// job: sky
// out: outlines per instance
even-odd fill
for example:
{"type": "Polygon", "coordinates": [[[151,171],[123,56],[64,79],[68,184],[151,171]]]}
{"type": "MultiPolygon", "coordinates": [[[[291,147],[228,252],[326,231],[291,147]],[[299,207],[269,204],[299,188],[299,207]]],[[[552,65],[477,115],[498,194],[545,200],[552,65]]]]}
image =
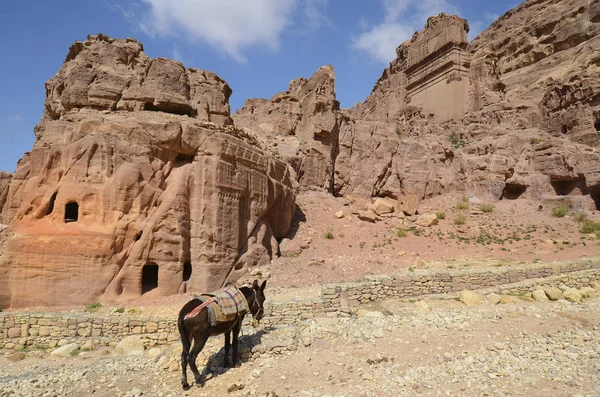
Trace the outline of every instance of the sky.
{"type": "Polygon", "coordinates": [[[4,0],[0,11],[0,170],[13,172],[19,159],[32,148],[35,138],[33,129],[42,116],[45,96],[44,83],[59,70],[72,43],[85,40],[88,34],[103,33],[112,37],[133,37],[143,42],[145,52],[151,57],[167,57],[179,60],[187,66],[213,71],[228,82],[234,92],[230,100],[232,112],[242,107],[246,99],[255,97],[270,98],[278,92],[285,91],[290,81],[300,76],[308,78],[321,66],[331,64],[336,72],[336,93],[342,107],[350,107],[366,98],[383,71],[394,58],[397,46],[423,28],[428,16],[444,12],[458,15],[468,20],[471,28],[468,38],[473,39],[496,19],[517,4],[518,0],[185,0],[4,0]]]}

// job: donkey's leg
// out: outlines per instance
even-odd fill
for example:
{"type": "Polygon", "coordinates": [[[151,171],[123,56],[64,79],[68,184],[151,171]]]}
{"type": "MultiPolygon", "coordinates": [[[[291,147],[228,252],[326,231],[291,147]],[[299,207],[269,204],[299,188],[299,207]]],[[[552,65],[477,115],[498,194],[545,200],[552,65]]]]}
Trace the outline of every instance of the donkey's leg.
{"type": "Polygon", "coordinates": [[[197,357],[200,351],[202,350],[210,335],[210,331],[208,327],[203,333],[194,336],[194,343],[191,351],[188,358],[189,364],[192,371],[195,377],[195,380],[198,387],[202,387],[203,383],[201,375],[197,367],[196,362],[197,357]]]}
{"type": "Polygon", "coordinates": [[[229,357],[230,343],[231,335],[231,331],[228,331],[224,333],[225,342],[224,345],[224,365],[225,369],[230,367],[229,357]]]}
{"type": "Polygon", "coordinates": [[[232,358],[233,366],[236,367],[238,363],[238,337],[240,332],[241,326],[241,320],[239,320],[236,324],[233,329],[233,353],[232,358]]]}
{"type": "Polygon", "coordinates": [[[191,346],[191,341],[188,335],[182,335],[181,339],[183,347],[181,356],[181,360],[182,376],[181,380],[183,389],[187,391],[190,387],[187,381],[187,371],[188,359],[191,346]]]}

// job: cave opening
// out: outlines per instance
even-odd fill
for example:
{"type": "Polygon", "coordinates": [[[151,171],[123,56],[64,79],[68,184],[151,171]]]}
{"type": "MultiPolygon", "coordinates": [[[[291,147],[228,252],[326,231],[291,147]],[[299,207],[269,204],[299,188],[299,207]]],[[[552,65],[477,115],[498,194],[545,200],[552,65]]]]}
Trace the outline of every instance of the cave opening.
{"type": "Polygon", "coordinates": [[[506,185],[504,189],[502,194],[501,199],[515,200],[517,199],[525,193],[527,189],[527,187],[523,185],[517,185],[509,184],[511,185],[506,185]]]}
{"type": "Polygon", "coordinates": [[[77,202],[70,202],[66,204],[65,209],[64,219],[65,223],[73,222],[77,222],[78,218],[79,206],[77,202]]]}
{"type": "Polygon", "coordinates": [[[159,266],[156,264],[147,264],[142,269],[142,295],[158,287],[158,276],[159,266]]]}
{"type": "Polygon", "coordinates": [[[186,262],[183,266],[183,281],[187,281],[191,278],[192,272],[192,266],[190,262],[186,262]]]}
{"type": "Polygon", "coordinates": [[[562,196],[577,195],[585,195],[590,194],[588,187],[587,187],[585,178],[578,178],[580,179],[565,180],[551,181],[551,185],[555,191],[556,195],[562,196]]]}

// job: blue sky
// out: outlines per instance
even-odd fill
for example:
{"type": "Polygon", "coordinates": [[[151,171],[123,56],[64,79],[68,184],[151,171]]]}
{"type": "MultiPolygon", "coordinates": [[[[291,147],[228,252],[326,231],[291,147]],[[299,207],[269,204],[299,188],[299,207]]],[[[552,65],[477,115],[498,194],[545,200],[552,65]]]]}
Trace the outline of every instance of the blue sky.
{"type": "Polygon", "coordinates": [[[144,44],[145,52],[152,57],[163,56],[180,60],[188,67],[195,67],[215,72],[227,81],[234,91],[231,100],[232,111],[241,107],[246,99],[252,97],[272,97],[275,93],[286,90],[290,80],[300,76],[309,78],[321,65],[332,64],[336,71],[336,92],[342,107],[350,107],[366,98],[385,67],[395,56],[395,48],[415,31],[422,29],[427,17],[442,12],[455,13],[469,20],[472,39],[498,17],[515,6],[518,0],[172,0],[41,0],[25,1],[7,0],[0,10],[0,53],[4,56],[0,66],[0,170],[13,172],[19,158],[32,147],[34,140],[33,128],[42,116],[45,94],[44,83],[59,70],[71,44],[77,40],[84,40],[88,34],[104,33],[112,37],[135,37],[144,44]]]}

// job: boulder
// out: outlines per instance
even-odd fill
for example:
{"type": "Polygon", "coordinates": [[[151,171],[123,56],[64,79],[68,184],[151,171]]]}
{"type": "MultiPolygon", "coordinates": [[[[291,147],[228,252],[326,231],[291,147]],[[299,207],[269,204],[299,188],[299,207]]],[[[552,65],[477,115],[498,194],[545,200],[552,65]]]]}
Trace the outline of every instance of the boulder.
{"type": "Polygon", "coordinates": [[[300,245],[297,241],[288,239],[289,238],[285,238],[280,242],[279,247],[281,256],[285,257],[296,256],[300,255],[302,253],[302,249],[300,245]]]}
{"type": "Polygon", "coordinates": [[[370,209],[378,215],[387,214],[394,212],[394,204],[390,201],[388,199],[378,198],[370,205],[370,209]]]}
{"type": "Polygon", "coordinates": [[[544,287],[543,289],[547,296],[551,301],[555,301],[557,300],[564,299],[563,294],[563,293],[559,288],[555,287],[544,287]]]}
{"type": "Polygon", "coordinates": [[[543,289],[539,289],[532,292],[532,298],[539,302],[548,302],[549,300],[548,296],[547,296],[545,291],[543,289]]]}
{"type": "Polygon", "coordinates": [[[459,293],[459,300],[463,303],[468,306],[475,306],[479,305],[483,302],[484,298],[484,297],[480,295],[475,292],[471,291],[465,289],[459,293]]]}
{"type": "Polygon", "coordinates": [[[56,357],[61,357],[65,358],[73,356],[79,349],[79,346],[75,343],[71,343],[64,345],[56,349],[51,352],[51,356],[56,357]]]}
{"type": "Polygon", "coordinates": [[[125,355],[143,355],[145,348],[142,340],[139,336],[135,335],[131,335],[123,339],[116,345],[115,350],[117,353],[125,355]]]}
{"type": "Polygon", "coordinates": [[[372,223],[376,222],[378,218],[376,214],[370,210],[360,210],[357,215],[360,220],[372,223]]]}
{"type": "Polygon", "coordinates": [[[488,295],[487,294],[486,299],[489,303],[494,305],[502,303],[501,302],[501,296],[495,293],[492,293],[488,295]]]}
{"type": "Polygon", "coordinates": [[[569,288],[563,292],[563,295],[566,300],[573,302],[580,302],[582,298],[582,295],[580,291],[575,288],[569,288]]]}
{"type": "Polygon", "coordinates": [[[416,225],[423,227],[430,227],[438,224],[439,222],[438,218],[437,218],[436,214],[427,213],[422,215],[417,219],[416,225]]]}

